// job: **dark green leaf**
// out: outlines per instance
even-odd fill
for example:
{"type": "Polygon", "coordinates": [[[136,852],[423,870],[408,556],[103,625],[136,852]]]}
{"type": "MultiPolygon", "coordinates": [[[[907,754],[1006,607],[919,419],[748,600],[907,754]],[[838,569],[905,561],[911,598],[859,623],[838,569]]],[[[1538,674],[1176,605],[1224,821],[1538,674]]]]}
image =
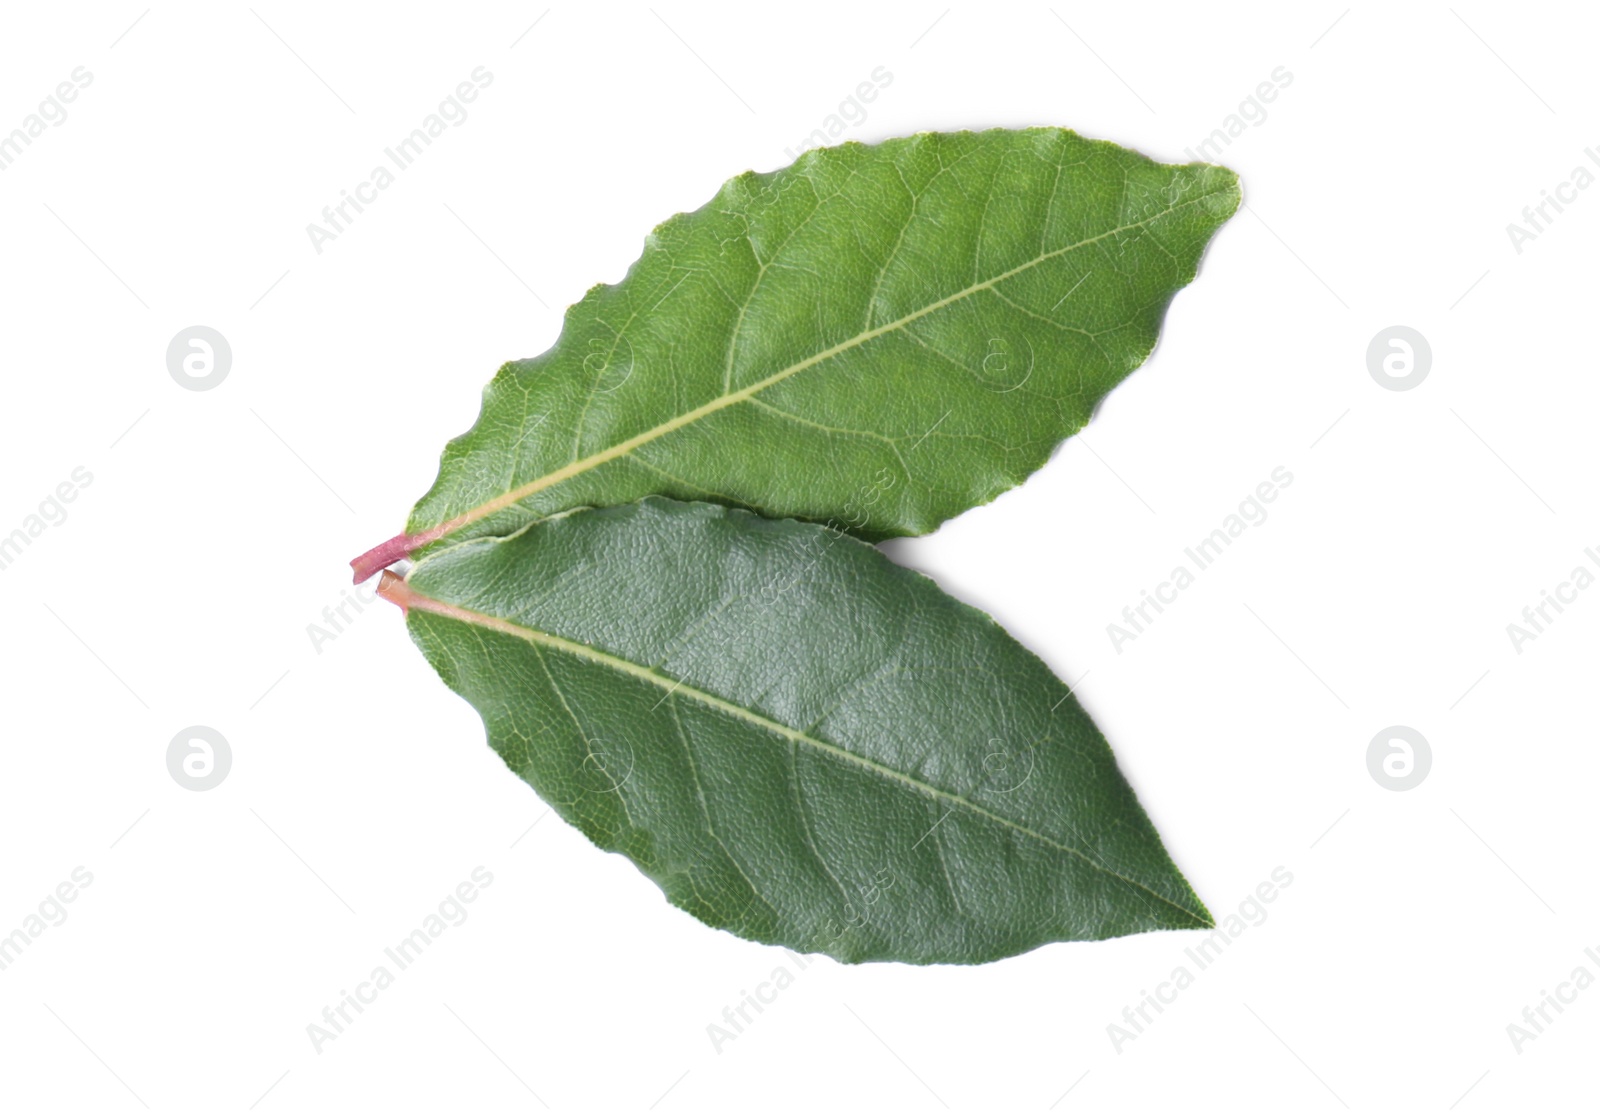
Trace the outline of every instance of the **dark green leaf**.
{"type": "Polygon", "coordinates": [[[482,537],[433,550],[403,582],[386,574],[382,594],[406,607],[411,634],[446,683],[478,708],[494,748],[549,804],[602,848],[627,854],[678,905],[706,923],[748,938],[848,960],[981,963],[1053,941],[1104,938],[1148,930],[1210,927],[1211,918],[1170,861],[1104,740],[1062,682],[991,620],[853,537],[795,521],[771,521],[726,507],[654,499],[541,520],[506,538],[482,537]]]}

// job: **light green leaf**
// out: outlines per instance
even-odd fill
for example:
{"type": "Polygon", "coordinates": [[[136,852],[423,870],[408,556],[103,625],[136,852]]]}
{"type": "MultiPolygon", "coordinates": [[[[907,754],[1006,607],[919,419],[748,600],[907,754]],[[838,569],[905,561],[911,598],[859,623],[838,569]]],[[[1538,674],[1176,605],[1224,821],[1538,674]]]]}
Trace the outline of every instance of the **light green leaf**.
{"type": "Polygon", "coordinates": [[[1134,152],[1059,128],[942,133],[812,151],[778,172],[734,177],[703,208],[659,225],[622,283],[597,286],[568,311],[558,343],[540,357],[506,364],[488,386],[477,425],[446,447],[436,484],[414,509],[406,532],[353,562],[358,579],[446,537],[507,533],[528,521],[577,507],[621,504],[651,494],[715,501],[844,527],[868,540],[923,532],[1020,482],[1087,421],[1098,401],[1151,354],[1168,302],[1193,277],[1207,241],[1240,204],[1236,176],[1215,165],[1160,165],[1134,152]],[[866,506],[862,494],[875,486],[882,500],[866,506]]]}
{"type": "Polygon", "coordinates": [[[679,906],[708,924],[750,939],[848,960],[981,963],[1059,940],[1099,939],[1148,930],[1210,928],[1211,918],[1171,862],[1102,737],[1062,682],[991,620],[853,537],[802,522],[765,520],[736,508],[655,499],[553,517],[504,538],[482,537],[433,550],[403,581],[386,572],[380,593],[406,608],[411,635],[444,680],[481,712],[492,747],[555,809],[602,848],[627,854],[679,906]]]}

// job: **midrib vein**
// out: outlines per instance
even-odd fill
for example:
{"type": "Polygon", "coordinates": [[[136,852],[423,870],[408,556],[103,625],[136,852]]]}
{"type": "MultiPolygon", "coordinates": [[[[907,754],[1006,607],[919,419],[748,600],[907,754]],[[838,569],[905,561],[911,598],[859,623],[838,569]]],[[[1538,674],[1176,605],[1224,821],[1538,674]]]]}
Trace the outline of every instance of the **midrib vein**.
{"type": "Polygon", "coordinates": [[[1129,231],[1147,226],[1186,207],[1195,205],[1224,192],[1214,191],[1172,206],[1143,220],[1119,227],[1035,257],[1011,269],[938,300],[879,327],[865,330],[738,390],[727,392],[645,431],[510,490],[416,536],[430,542],[517,503],[530,496],[628,454],[642,446],[725,409],[745,401],[803,371],[882,336],[894,332],[927,315],[980,292],[985,291],[1044,262],[1129,231]]]}
{"type": "Polygon", "coordinates": [[[552,649],[611,669],[647,683],[672,696],[681,696],[834,758],[910,787],[937,801],[949,803],[1083,861],[1093,869],[1121,881],[1204,924],[1205,919],[1141,883],[1103,865],[1078,850],[955,794],[931,785],[827,741],[789,727],[721,697],[663,675],[641,665],[590,646],[491,615],[424,596],[405,583],[383,594],[407,610],[413,608],[517,638],[539,647],[552,649]]]}

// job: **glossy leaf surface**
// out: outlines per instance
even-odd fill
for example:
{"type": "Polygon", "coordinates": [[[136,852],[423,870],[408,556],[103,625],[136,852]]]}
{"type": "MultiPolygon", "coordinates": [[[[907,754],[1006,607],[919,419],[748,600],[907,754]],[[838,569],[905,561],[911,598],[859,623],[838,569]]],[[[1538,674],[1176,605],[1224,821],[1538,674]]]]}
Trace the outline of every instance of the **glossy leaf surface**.
{"type": "Polygon", "coordinates": [[[620,284],[597,286],[567,312],[559,341],[540,357],[506,364],[488,387],[476,426],[447,445],[436,484],[414,509],[405,535],[356,562],[358,579],[442,539],[509,532],[527,521],[573,508],[622,504],[652,494],[742,506],[769,515],[832,523],[870,540],[923,532],[1019,483],[1086,422],[1097,402],[1149,356],[1171,297],[1192,279],[1209,239],[1240,203],[1236,176],[1220,166],[1158,164],[1134,152],[1059,128],[939,133],[811,151],[782,171],[732,178],[702,209],[663,222],[620,284]],[[868,507],[862,496],[888,471],[893,491],[868,507]]]}
{"type": "Polygon", "coordinates": [[[434,550],[402,581],[387,574],[382,594],[406,607],[411,634],[443,679],[481,712],[492,747],[556,810],[602,848],[623,853],[660,885],[669,900],[706,923],[751,939],[849,960],[980,963],[1060,940],[1099,939],[1148,930],[1210,927],[1210,917],[1173,865],[1099,732],[1061,681],[990,619],[853,537],[792,520],[768,520],[724,506],[655,499],[545,519],[507,538],[483,537],[434,550]]]}

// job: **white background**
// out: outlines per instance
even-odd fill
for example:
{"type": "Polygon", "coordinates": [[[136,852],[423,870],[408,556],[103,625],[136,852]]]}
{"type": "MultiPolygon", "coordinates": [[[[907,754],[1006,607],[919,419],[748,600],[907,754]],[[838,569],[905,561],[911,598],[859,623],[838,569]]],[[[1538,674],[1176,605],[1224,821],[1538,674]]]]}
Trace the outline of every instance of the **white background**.
{"type": "Polygon", "coordinates": [[[177,1115],[562,1114],[966,1114],[1493,1115],[1590,1104],[1600,991],[1587,990],[1519,1056],[1505,1029],[1600,946],[1594,863],[1596,589],[1518,652],[1505,629],[1600,545],[1593,503],[1594,256],[1600,189],[1586,191],[1518,254],[1505,230],[1600,145],[1593,109],[1593,22],[1575,6],[1331,6],[739,7],[345,7],[263,4],[10,6],[0,23],[0,131],[16,127],[78,65],[94,81],[0,176],[0,292],[4,329],[0,536],[82,465],[94,481],[0,578],[5,624],[5,777],[0,789],[0,933],[82,865],[94,880],[0,977],[0,1109],[9,1114],[177,1115]],[[1294,81],[1224,153],[1247,198],[1171,311],[1158,354],[1025,486],[892,553],[993,613],[1078,687],[1187,877],[1220,918],[1282,866],[1294,885],[1120,1054],[1106,1029],[1181,964],[1199,933],[1056,945],[983,968],[795,964],[671,909],[647,880],[558,821],[485,745],[477,714],[440,684],[382,602],[318,648],[306,628],[345,599],[348,558],[398,530],[499,362],[546,349],[565,305],[624,272],[649,228],[745,168],[772,169],[880,65],[894,78],[846,137],[870,141],[928,129],[1052,123],[1179,162],[1280,65],[1294,81]],[[319,255],[304,230],[479,65],[494,81],[446,135],[319,255]],[[1115,652],[1105,629],[1280,465],[1295,477],[1276,503],[1137,640],[1115,652]],[[479,865],[495,878],[450,930],[319,1056],[306,1030],[479,865]],[[233,770],[212,792],[188,792],[167,773],[168,741],[193,723],[215,727],[232,746],[233,770]],[[168,341],[198,323],[227,336],[233,368],[216,390],[187,392],[166,371],[168,341]],[[1367,371],[1368,342],[1397,323],[1428,337],[1434,365],[1418,389],[1388,392],[1367,371]],[[1412,792],[1389,792],[1368,775],[1368,741],[1398,723],[1432,743],[1433,769],[1412,792]],[[715,1052],[706,1027],[781,964],[797,978],[741,1038],[715,1052]]]}

